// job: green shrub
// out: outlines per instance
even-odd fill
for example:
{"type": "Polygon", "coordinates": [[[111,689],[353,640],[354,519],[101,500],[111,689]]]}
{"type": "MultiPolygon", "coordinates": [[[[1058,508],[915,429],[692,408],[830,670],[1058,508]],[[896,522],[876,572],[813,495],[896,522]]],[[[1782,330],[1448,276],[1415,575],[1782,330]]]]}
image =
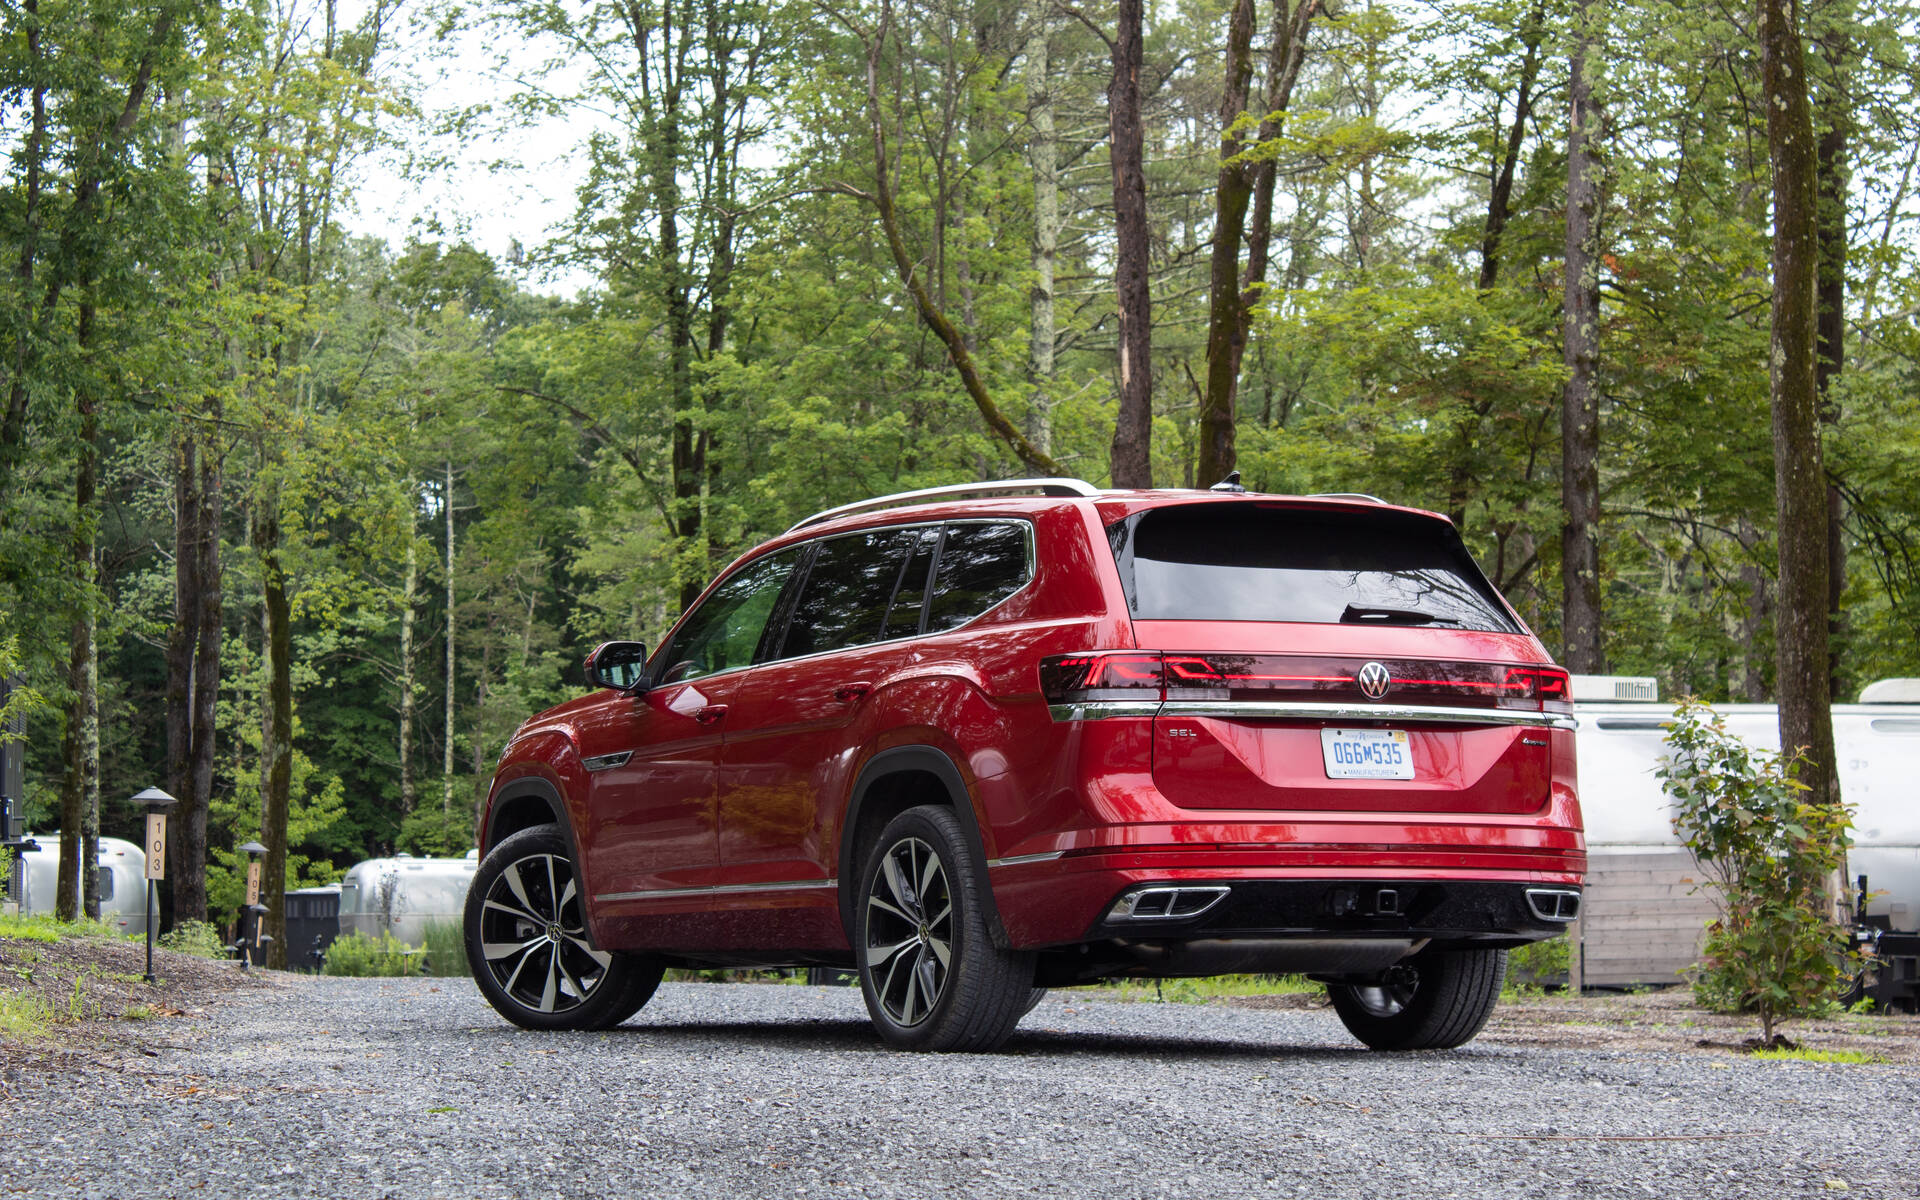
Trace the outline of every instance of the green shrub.
{"type": "Polygon", "coordinates": [[[205,921],[187,920],[178,923],[175,928],[160,936],[158,942],[163,948],[207,959],[223,959],[229,957],[230,953],[217,927],[205,921]]]}
{"type": "Polygon", "coordinates": [[[1539,991],[1549,984],[1567,982],[1570,970],[1572,946],[1570,939],[1563,935],[1527,944],[1509,951],[1508,977],[1509,985],[1520,991],[1539,991]]]}
{"type": "Polygon", "coordinates": [[[1681,704],[1666,740],[1672,751],[1658,769],[1676,809],[1675,826],[1707,875],[1722,915],[1709,926],[1702,958],[1694,969],[1694,992],[1703,1005],[1724,1011],[1754,1012],[1761,1019],[1763,1042],[1771,1044],[1781,1020],[1824,1012],[1834,1001],[1850,968],[1845,932],[1835,923],[1826,891],[1827,880],[1844,865],[1851,815],[1845,805],[1823,810],[1805,803],[1795,773],[1806,766],[1798,753],[1784,765],[1779,756],[1753,749],[1726,730],[1723,719],[1708,706],[1691,700],[1681,704]]]}
{"type": "Polygon", "coordinates": [[[351,935],[337,938],[326,951],[322,973],[331,976],[362,977],[400,977],[419,975],[421,966],[419,953],[398,940],[390,933],[383,933],[377,940],[357,932],[351,935]]]}
{"type": "Polygon", "coordinates": [[[427,923],[424,933],[425,974],[438,977],[463,977],[471,974],[461,923],[452,921],[435,921],[427,923]]]}

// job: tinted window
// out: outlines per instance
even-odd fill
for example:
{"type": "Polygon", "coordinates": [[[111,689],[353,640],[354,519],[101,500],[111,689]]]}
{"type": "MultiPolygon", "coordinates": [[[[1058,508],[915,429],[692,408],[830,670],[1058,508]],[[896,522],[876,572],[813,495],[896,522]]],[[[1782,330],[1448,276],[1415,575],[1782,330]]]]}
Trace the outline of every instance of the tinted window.
{"type": "Polygon", "coordinates": [[[893,598],[883,630],[883,638],[889,639],[917,635],[920,630],[929,574],[935,549],[939,542],[940,530],[936,527],[917,529],[917,538],[893,598]]]}
{"type": "Polygon", "coordinates": [[[663,654],[659,683],[671,683],[751,664],[769,617],[798,557],[798,549],[789,549],[751,563],[721,583],[687,619],[663,654]]]}
{"type": "Polygon", "coordinates": [[[888,609],[918,534],[915,530],[887,530],[823,540],[819,546],[791,616],[779,657],[789,658],[865,644],[880,640],[888,609]]]}
{"type": "Polygon", "coordinates": [[[1418,625],[1513,632],[1516,628],[1451,526],[1407,514],[1293,510],[1217,505],[1151,510],[1115,524],[1109,532],[1132,614],[1139,619],[1169,619],[1418,625]]]}
{"type": "Polygon", "coordinates": [[[948,526],[938,556],[926,628],[929,633],[955,628],[1016,593],[1028,578],[1026,526],[1010,523],[1006,524],[956,524],[948,526]]]}

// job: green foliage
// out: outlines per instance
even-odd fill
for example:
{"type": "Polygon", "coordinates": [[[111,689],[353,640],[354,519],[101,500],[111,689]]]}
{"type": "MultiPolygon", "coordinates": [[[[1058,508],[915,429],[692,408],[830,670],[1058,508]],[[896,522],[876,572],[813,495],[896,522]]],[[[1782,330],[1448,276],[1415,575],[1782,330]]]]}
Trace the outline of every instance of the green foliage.
{"type": "Polygon", "coordinates": [[[425,927],[422,950],[424,954],[426,974],[438,977],[468,977],[471,973],[462,926],[459,921],[429,921],[425,927]]]}
{"type": "Polygon", "coordinates": [[[1509,951],[1507,980],[1509,988],[1522,993],[1543,991],[1547,985],[1564,983],[1568,980],[1571,963],[1572,943],[1567,936],[1558,936],[1527,944],[1509,951]]]}
{"type": "Polygon", "coordinates": [[[377,939],[358,932],[337,938],[327,949],[322,970],[323,975],[354,977],[398,977],[415,976],[422,973],[419,952],[401,942],[390,933],[384,933],[377,939]]]}
{"type": "Polygon", "coordinates": [[[46,942],[56,942],[64,938],[82,938],[97,939],[126,937],[106,917],[96,920],[82,918],[72,921],[62,921],[51,915],[43,914],[31,916],[0,915],[0,937],[46,942]]]}
{"type": "Polygon", "coordinates": [[[172,929],[159,937],[159,945],[167,949],[201,958],[218,960],[230,957],[218,927],[205,921],[182,921],[172,929]]]}
{"type": "Polygon", "coordinates": [[[1835,872],[1844,869],[1851,817],[1848,808],[1818,809],[1800,799],[1805,788],[1793,776],[1806,765],[1799,755],[1783,765],[1778,756],[1755,750],[1727,731],[1722,718],[1707,705],[1689,700],[1680,706],[1666,740],[1672,751],[1658,770],[1675,808],[1675,826],[1708,875],[1722,916],[1710,926],[1694,983],[1696,996],[1707,1008],[1757,1013],[1764,1041],[1770,1043],[1781,1020],[1823,1012],[1833,1003],[1849,965],[1845,931],[1836,924],[1825,888],[1835,872]]]}

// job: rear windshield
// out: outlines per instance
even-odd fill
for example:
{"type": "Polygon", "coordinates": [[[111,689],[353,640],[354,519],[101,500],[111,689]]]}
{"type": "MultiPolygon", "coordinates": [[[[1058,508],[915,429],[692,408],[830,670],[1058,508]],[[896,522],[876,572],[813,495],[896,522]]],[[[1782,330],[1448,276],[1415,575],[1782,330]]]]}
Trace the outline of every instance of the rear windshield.
{"type": "Polygon", "coordinates": [[[1108,530],[1132,614],[1136,619],[1389,624],[1520,632],[1452,527],[1436,520],[1402,513],[1285,509],[1254,506],[1210,504],[1147,510],[1117,522],[1108,530]]]}

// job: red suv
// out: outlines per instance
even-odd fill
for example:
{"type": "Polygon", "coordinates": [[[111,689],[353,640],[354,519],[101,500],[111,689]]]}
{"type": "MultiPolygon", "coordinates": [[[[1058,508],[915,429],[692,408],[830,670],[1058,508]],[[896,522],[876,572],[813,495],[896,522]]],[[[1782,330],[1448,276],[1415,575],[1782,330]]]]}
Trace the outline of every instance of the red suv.
{"type": "Polygon", "coordinates": [[[607,642],[586,660],[596,692],[528,719],[506,747],[491,790],[464,929],[479,988],[507,1019],[531,1028],[604,1028],[625,1020],[650,998],[666,966],[856,968],[872,1019],[886,1042],[915,1049],[988,1049],[1003,1041],[1044,988],[1115,978],[1301,971],[1326,982],[1339,1017],[1360,1040],[1382,1050],[1458,1046],[1478,1033],[1499,995],[1508,948],[1556,935],[1577,915],[1585,862],[1567,678],[1483,575],[1446,518],[1353,495],[1286,497],[1227,491],[1102,491],[1075,480],[1029,480],[911,493],[825,511],[748,553],[724,571],[649,657],[638,643],[607,642]]]}

